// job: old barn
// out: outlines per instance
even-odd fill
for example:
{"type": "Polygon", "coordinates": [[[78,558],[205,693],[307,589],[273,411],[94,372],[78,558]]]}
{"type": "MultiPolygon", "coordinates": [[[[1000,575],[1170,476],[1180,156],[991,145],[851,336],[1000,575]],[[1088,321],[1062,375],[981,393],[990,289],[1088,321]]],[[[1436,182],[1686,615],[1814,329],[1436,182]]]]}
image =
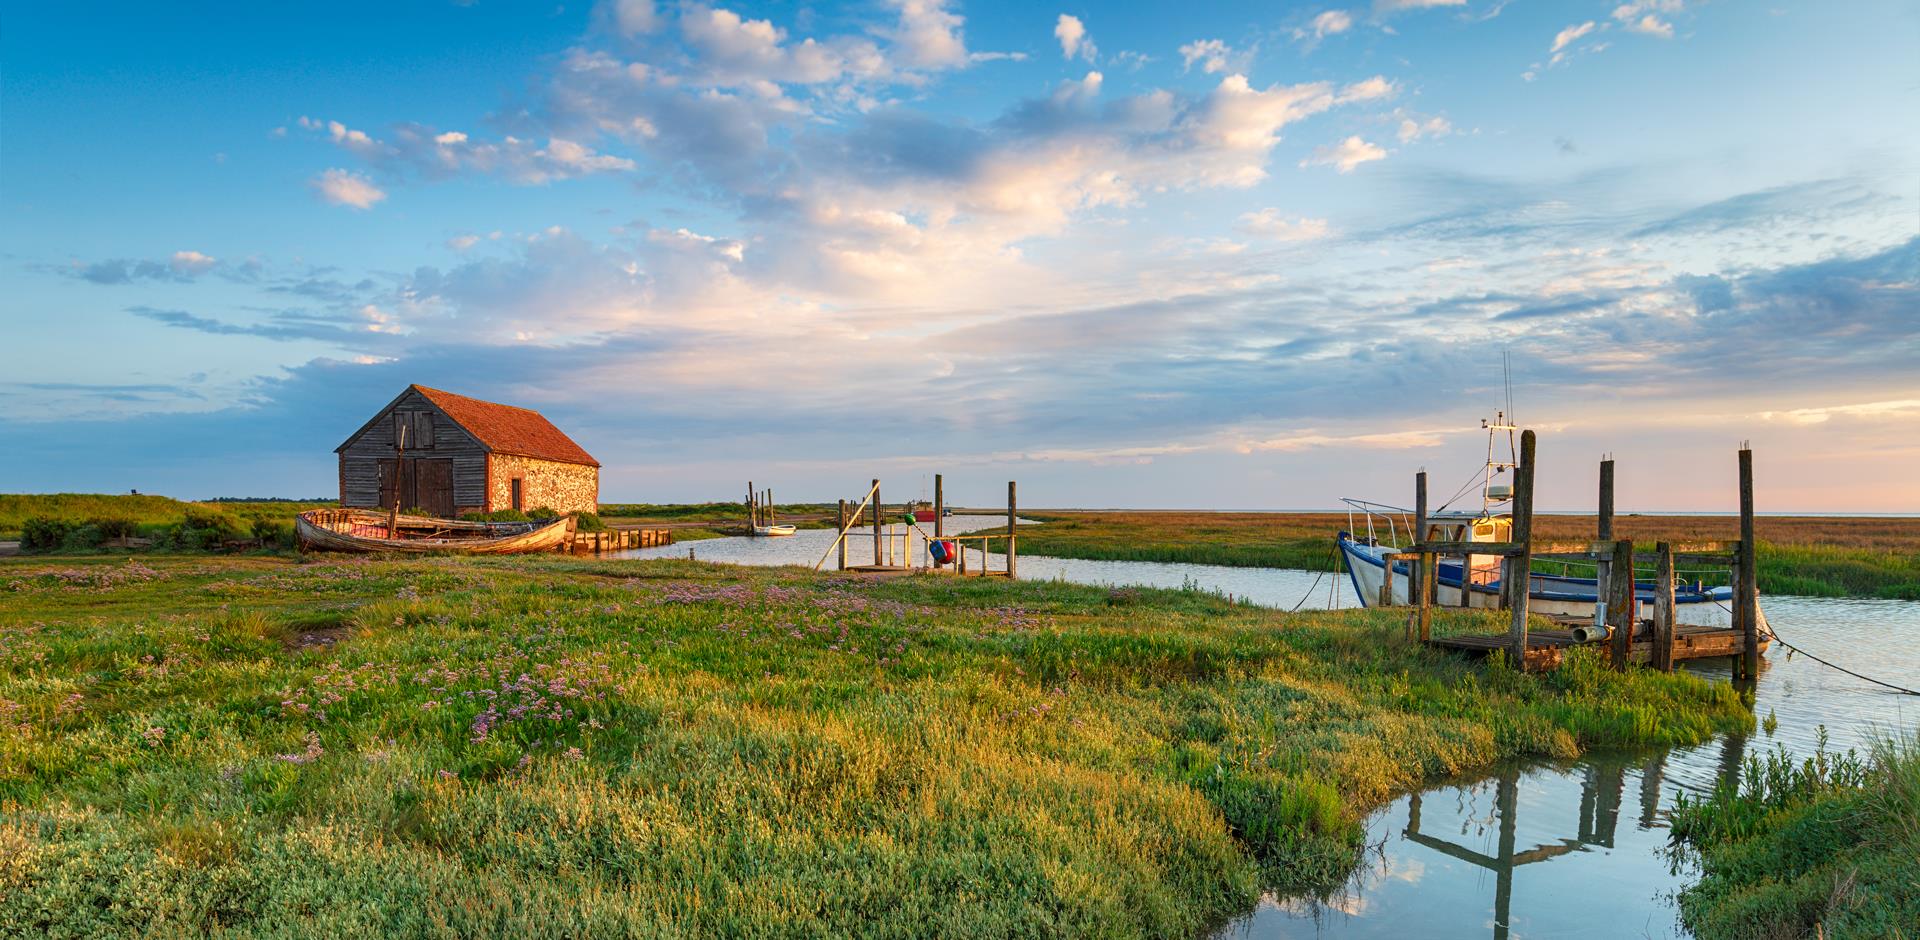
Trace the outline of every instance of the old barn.
{"type": "Polygon", "coordinates": [[[597,511],[599,462],[538,412],[463,396],[415,384],[405,390],[336,449],[339,459],[340,500],[343,507],[392,508],[397,498],[402,509],[421,508],[436,516],[453,517],[468,512],[547,507],[562,512],[597,511]]]}

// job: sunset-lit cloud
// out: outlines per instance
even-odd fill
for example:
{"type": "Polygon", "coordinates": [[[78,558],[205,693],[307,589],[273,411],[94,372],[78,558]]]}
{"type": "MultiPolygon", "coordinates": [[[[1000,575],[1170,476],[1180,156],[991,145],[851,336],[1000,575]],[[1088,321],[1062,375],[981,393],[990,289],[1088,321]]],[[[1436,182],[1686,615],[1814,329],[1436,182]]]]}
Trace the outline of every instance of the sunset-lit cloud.
{"type": "MultiPolygon", "coordinates": [[[[1841,506],[1858,495],[1811,481],[1821,454],[1891,454],[1920,432],[1914,176],[1920,144],[1880,121],[1898,94],[1835,61],[1792,57],[1794,27],[1726,6],[1645,0],[1553,10],[1405,1],[1279,11],[1248,5],[1203,26],[1122,6],[1020,13],[925,0],[787,10],[623,0],[538,18],[484,5],[399,13],[421,50],[373,37],[349,50],[303,46],[316,71],[296,89],[261,78],[255,98],[194,84],[216,117],[203,127],[163,97],[138,100],[187,127],[202,180],[178,175],[186,157],[116,162],[93,188],[68,182],[53,154],[91,168],[62,129],[85,100],[10,99],[10,178],[40,180],[9,214],[10,293],[27,312],[0,441],[13,454],[0,489],[158,479],[191,496],[284,477],[289,496],[326,491],[328,443],[411,380],[546,409],[607,464],[607,497],[713,498],[710,483],[750,466],[827,494],[841,477],[942,465],[1021,480],[1038,501],[1150,505],[1190,492],[1242,507],[1268,497],[1319,506],[1361,484],[1403,485],[1410,467],[1471,462],[1478,417],[1504,399],[1497,360],[1511,353],[1518,406],[1557,460],[1613,449],[1682,475],[1740,439],[1760,440],[1795,498],[1841,506]],[[1807,112],[1796,95],[1821,65],[1861,97],[1807,112]],[[1628,118],[1574,106],[1641,81],[1662,83],[1628,118]],[[1703,121],[1760,98],[1775,103],[1769,123],[1703,121]],[[1740,43],[1765,40],[1773,66],[1755,73],[1740,43]],[[49,422],[96,421],[98,434],[48,435],[49,422]],[[259,453],[224,449],[240,428],[259,453]],[[90,201],[115,192],[113,223],[90,201]],[[1458,49],[1496,68],[1460,69],[1458,49]],[[1591,54],[1610,41],[1640,58],[1591,54]]],[[[1866,46],[1890,41],[1858,10],[1833,21],[1866,46]]],[[[1637,491],[1651,506],[1696,498],[1678,483],[1637,491]]],[[[158,58],[136,68],[191,85],[197,72],[158,58]]],[[[25,83],[71,63],[12,62],[25,83]]],[[[1857,492],[1899,496],[1889,472],[1857,492]]],[[[98,54],[61,42],[77,63],[98,54]]]]}

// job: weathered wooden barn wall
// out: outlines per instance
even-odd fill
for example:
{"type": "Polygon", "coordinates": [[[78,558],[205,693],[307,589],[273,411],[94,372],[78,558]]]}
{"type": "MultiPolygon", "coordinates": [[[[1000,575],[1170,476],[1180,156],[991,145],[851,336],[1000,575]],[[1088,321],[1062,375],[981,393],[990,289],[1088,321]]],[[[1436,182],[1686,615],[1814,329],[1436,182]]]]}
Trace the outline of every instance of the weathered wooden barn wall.
{"type": "Polygon", "coordinates": [[[483,509],[486,493],[487,449],[417,391],[410,389],[357,436],[351,439],[340,454],[340,498],[342,507],[381,508],[379,461],[394,458],[395,411],[423,411],[433,415],[433,446],[407,449],[406,458],[451,458],[453,462],[453,488],[457,514],[483,509]]]}
{"type": "Polygon", "coordinates": [[[598,512],[598,468],[586,465],[556,462],[514,455],[493,454],[491,495],[493,508],[503,509],[512,507],[511,482],[516,476],[523,480],[523,509],[546,507],[561,512],[598,512]]]}

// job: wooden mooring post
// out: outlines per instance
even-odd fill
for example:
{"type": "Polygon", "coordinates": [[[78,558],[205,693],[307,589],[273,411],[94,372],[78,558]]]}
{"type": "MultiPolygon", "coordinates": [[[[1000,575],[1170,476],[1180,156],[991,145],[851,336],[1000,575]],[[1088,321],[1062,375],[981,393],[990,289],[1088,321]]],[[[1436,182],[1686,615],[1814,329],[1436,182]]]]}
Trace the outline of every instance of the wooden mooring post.
{"type": "Polygon", "coordinates": [[[1611,560],[1600,563],[1599,588],[1603,593],[1606,607],[1606,624],[1609,629],[1611,664],[1615,670],[1625,670],[1630,662],[1633,631],[1637,620],[1634,570],[1634,543],[1630,540],[1613,541],[1611,560]]]}
{"type": "Polygon", "coordinates": [[[943,485],[943,474],[934,474],[934,535],[936,539],[944,538],[944,523],[945,509],[943,485]]]}
{"type": "Polygon", "coordinates": [[[873,540],[874,560],[873,564],[877,567],[883,565],[883,516],[881,507],[880,480],[876,478],[872,482],[872,508],[871,517],[873,528],[873,540]]]}
{"type": "Polygon", "coordinates": [[[1007,492],[1007,519],[1008,520],[1006,558],[1007,578],[1017,579],[1017,538],[1016,534],[1017,514],[1016,481],[1009,481],[1007,492]]]}
{"type": "MultiPolygon", "coordinates": [[[[1409,623],[1418,640],[1423,642],[1431,639],[1432,607],[1437,598],[1438,576],[1437,555],[1423,551],[1419,555],[1416,565],[1410,573],[1410,597],[1415,598],[1416,611],[1410,618],[1409,623]]],[[[1428,540],[1428,506],[1427,473],[1423,470],[1416,473],[1415,484],[1416,494],[1415,531],[1412,542],[1419,544],[1428,540]]]]}
{"type": "Polygon", "coordinates": [[[1757,566],[1757,542],[1755,534],[1752,451],[1744,445],[1738,454],[1740,528],[1740,544],[1738,549],[1734,585],[1734,625],[1741,638],[1742,650],[1738,661],[1740,678],[1749,682],[1757,678],[1759,663],[1757,566]]]}
{"type": "MultiPolygon", "coordinates": [[[[836,539],[838,570],[845,571],[847,567],[847,551],[846,540],[843,536],[836,539]]],[[[837,530],[843,534],[847,528],[848,514],[847,501],[842,497],[838,504],[837,530]]]]}
{"type": "Polygon", "coordinates": [[[1596,593],[1604,608],[1604,625],[1609,629],[1610,665],[1616,670],[1624,671],[1629,664],[1635,616],[1633,545],[1631,541],[1621,543],[1614,540],[1615,490],[1615,462],[1609,457],[1599,463],[1598,503],[1596,537],[1599,542],[1613,542],[1611,557],[1596,560],[1596,593]]]}
{"type": "Polygon", "coordinates": [[[1650,663],[1656,670],[1667,672],[1674,671],[1675,624],[1674,555],[1671,543],[1662,540],[1656,544],[1657,561],[1654,587],[1653,640],[1650,663]]]}
{"type": "Polygon", "coordinates": [[[1522,431],[1519,458],[1516,472],[1511,529],[1511,542],[1517,547],[1507,558],[1502,580],[1512,618],[1509,633],[1509,647],[1515,669],[1526,669],[1527,640],[1531,566],[1531,529],[1534,493],[1535,433],[1530,429],[1522,431]]]}

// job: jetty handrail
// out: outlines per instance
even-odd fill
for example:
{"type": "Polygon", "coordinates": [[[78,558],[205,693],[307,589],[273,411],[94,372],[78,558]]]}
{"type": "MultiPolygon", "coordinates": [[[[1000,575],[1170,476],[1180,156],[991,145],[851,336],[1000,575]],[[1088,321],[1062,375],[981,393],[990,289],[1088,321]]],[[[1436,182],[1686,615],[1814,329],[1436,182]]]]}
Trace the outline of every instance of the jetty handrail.
{"type": "Polygon", "coordinates": [[[857,526],[861,512],[873,498],[878,489],[878,481],[874,481],[859,504],[848,516],[848,521],[840,529],[834,541],[830,543],[826,551],[813,568],[819,572],[827,559],[847,536],[848,532],[857,526]]]}

